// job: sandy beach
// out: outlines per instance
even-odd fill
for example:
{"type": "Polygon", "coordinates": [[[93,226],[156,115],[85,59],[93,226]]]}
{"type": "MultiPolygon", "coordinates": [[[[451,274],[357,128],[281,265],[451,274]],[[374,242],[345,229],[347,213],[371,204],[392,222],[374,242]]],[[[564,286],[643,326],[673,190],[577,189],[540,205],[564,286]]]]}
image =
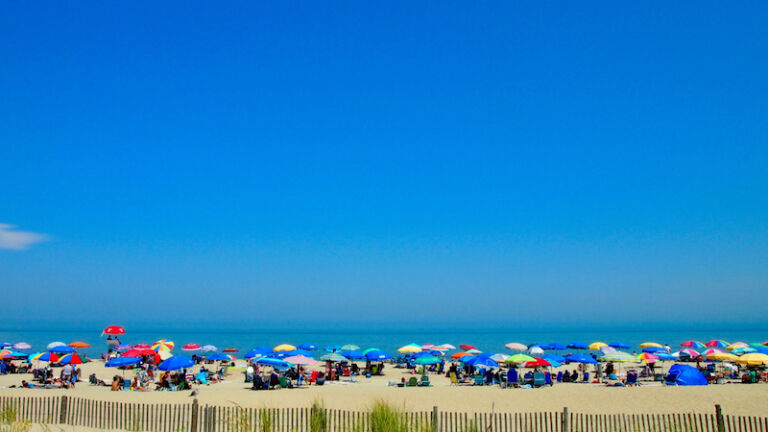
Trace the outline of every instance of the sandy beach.
{"type": "MultiPolygon", "coordinates": [[[[388,367],[385,375],[371,378],[356,377],[356,382],[339,382],[293,389],[282,389],[266,391],[251,391],[240,370],[230,369],[222,383],[199,386],[198,400],[201,404],[228,405],[235,403],[245,407],[308,407],[319,397],[328,408],[358,410],[367,409],[375,399],[382,399],[410,411],[427,411],[436,406],[443,411],[470,412],[499,412],[558,411],[565,407],[574,412],[607,414],[616,413],[713,413],[715,404],[720,404],[726,414],[768,416],[768,384],[729,384],[694,387],[670,387],[655,383],[646,383],[638,387],[626,388],[607,388],[601,385],[566,383],[535,389],[503,389],[497,386],[454,386],[446,377],[431,375],[432,388],[402,388],[386,385],[390,381],[400,381],[401,377],[411,375],[407,370],[388,367]]],[[[169,392],[165,391],[136,392],[126,391],[112,392],[110,388],[88,385],[87,378],[92,372],[106,381],[120,371],[105,367],[102,361],[97,360],[81,366],[85,380],[72,389],[55,389],[47,390],[8,388],[32,376],[15,374],[0,376],[0,396],[68,395],[102,400],[126,402],[164,402],[191,403],[190,391],[169,392]]],[[[126,377],[133,377],[132,371],[126,371],[126,377]]]]}

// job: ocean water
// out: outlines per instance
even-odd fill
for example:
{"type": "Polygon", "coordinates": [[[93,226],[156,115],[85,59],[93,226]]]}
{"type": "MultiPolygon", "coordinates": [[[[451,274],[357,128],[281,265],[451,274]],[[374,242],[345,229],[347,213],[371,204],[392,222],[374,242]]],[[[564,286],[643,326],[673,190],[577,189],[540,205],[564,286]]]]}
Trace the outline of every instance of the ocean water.
{"type": "MultiPolygon", "coordinates": [[[[396,355],[397,348],[410,343],[424,344],[428,343],[437,344],[449,343],[457,347],[461,344],[470,344],[485,352],[510,352],[503,347],[508,342],[533,343],[558,343],[567,344],[576,341],[587,343],[602,341],[608,343],[618,341],[630,344],[634,350],[639,351],[638,345],[643,342],[652,341],[669,345],[674,349],[679,349],[680,343],[691,339],[705,342],[715,338],[728,341],[761,342],[768,341],[768,330],[676,331],[672,330],[632,331],[597,330],[593,331],[528,331],[522,332],[493,330],[451,331],[418,331],[402,330],[398,331],[360,330],[332,331],[307,329],[302,331],[290,330],[226,331],[131,331],[120,337],[122,343],[151,343],[159,339],[170,339],[176,343],[175,353],[183,353],[181,346],[188,343],[211,344],[221,349],[232,347],[239,350],[238,357],[254,347],[263,345],[271,347],[284,343],[294,344],[311,343],[317,345],[320,350],[331,344],[354,344],[364,348],[375,347],[396,355]]],[[[106,338],[100,335],[100,329],[93,331],[55,329],[45,330],[0,330],[0,342],[26,342],[33,346],[31,352],[44,350],[47,344],[54,341],[69,343],[76,341],[88,342],[92,347],[79,350],[93,358],[106,351],[106,338]]]]}

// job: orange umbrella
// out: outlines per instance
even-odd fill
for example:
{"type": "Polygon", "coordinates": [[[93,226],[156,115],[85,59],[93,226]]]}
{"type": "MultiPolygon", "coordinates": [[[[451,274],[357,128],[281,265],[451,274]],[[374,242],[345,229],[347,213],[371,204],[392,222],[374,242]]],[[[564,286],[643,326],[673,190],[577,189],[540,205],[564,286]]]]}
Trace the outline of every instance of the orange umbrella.
{"type": "Polygon", "coordinates": [[[88,343],[80,341],[76,341],[69,344],[68,346],[74,348],[88,348],[91,346],[88,343]]]}
{"type": "Polygon", "coordinates": [[[472,354],[465,352],[458,352],[451,355],[452,360],[453,359],[459,359],[466,356],[472,356],[472,354]]]}

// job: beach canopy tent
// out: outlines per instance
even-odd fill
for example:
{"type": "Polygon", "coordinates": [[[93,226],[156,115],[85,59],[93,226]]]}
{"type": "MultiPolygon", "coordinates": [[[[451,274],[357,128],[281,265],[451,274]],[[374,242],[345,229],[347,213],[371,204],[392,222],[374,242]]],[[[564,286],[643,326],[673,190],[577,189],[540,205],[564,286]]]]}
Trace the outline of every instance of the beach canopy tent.
{"type": "Polygon", "coordinates": [[[618,349],[629,349],[631,348],[629,344],[625,342],[612,342],[608,344],[610,347],[618,349]]]}
{"type": "Polygon", "coordinates": [[[687,365],[682,365],[676,364],[671,367],[668,374],[665,378],[665,382],[669,385],[688,386],[707,385],[708,383],[707,379],[694,367],[687,365]]]}
{"type": "Polygon", "coordinates": [[[137,364],[141,362],[141,359],[137,357],[117,357],[106,362],[105,365],[107,367],[119,367],[132,366],[137,364]]]}
{"type": "Polygon", "coordinates": [[[102,334],[113,335],[122,335],[126,333],[125,329],[123,327],[116,325],[112,325],[107,327],[102,331],[102,334]]]}
{"type": "Polygon", "coordinates": [[[182,355],[173,356],[165,360],[157,366],[159,370],[166,371],[171,371],[188,368],[194,366],[195,362],[190,358],[182,355]]]}
{"type": "Polygon", "coordinates": [[[297,348],[302,350],[313,351],[317,350],[317,346],[313,344],[309,343],[305,343],[298,345],[298,347],[297,348]]]}
{"type": "Polygon", "coordinates": [[[379,350],[372,350],[364,353],[365,357],[365,358],[372,361],[379,360],[387,360],[393,358],[389,354],[383,351],[379,350]]]}
{"type": "Polygon", "coordinates": [[[586,364],[595,364],[598,362],[592,357],[587,355],[579,354],[575,354],[565,357],[566,361],[579,363],[586,364]]]}
{"type": "Polygon", "coordinates": [[[580,349],[584,350],[588,349],[588,345],[586,343],[580,342],[572,342],[567,345],[568,350],[569,349],[580,349]]]}

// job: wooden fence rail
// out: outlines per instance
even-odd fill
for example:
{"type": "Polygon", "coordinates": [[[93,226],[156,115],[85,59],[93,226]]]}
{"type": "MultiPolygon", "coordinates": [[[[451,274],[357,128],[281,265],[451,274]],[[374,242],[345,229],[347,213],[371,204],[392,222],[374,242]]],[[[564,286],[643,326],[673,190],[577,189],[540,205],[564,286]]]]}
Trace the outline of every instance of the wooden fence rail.
{"type": "MultiPolygon", "coordinates": [[[[189,404],[158,404],[128,403],[62,396],[47,397],[43,396],[12,397],[0,396],[0,409],[4,413],[13,412],[17,420],[35,423],[70,425],[105,430],[155,431],[170,432],[243,432],[248,431],[271,432],[317,431],[328,432],[362,432],[371,430],[369,412],[327,409],[321,412],[308,408],[245,408],[237,406],[200,406],[196,398],[189,404]]],[[[565,409],[559,412],[475,413],[442,412],[435,408],[428,412],[408,412],[403,414],[403,419],[409,426],[409,430],[420,432],[469,432],[473,431],[496,432],[768,432],[768,417],[722,415],[721,407],[717,406],[712,414],[692,413],[668,414],[594,414],[572,413],[565,409]]]]}

